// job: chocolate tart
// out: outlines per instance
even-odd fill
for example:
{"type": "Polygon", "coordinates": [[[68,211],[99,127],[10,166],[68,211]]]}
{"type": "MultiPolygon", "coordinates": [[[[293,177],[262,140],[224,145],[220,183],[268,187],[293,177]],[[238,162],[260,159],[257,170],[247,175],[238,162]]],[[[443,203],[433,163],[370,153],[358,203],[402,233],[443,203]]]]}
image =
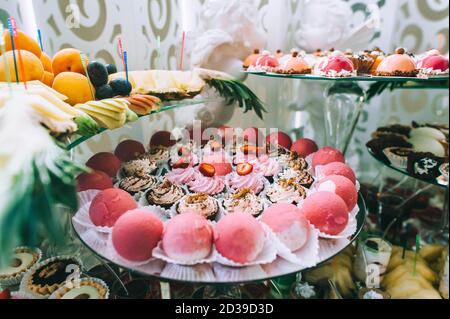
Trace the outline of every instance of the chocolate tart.
{"type": "Polygon", "coordinates": [[[38,298],[46,298],[60,288],[66,285],[67,281],[74,278],[74,272],[78,269],[81,273],[81,261],[74,257],[56,257],[44,261],[31,268],[23,278],[21,284],[21,290],[29,293],[38,298]]]}
{"type": "Polygon", "coordinates": [[[412,152],[408,157],[408,164],[407,169],[410,174],[421,179],[432,180],[438,178],[441,174],[439,169],[441,165],[445,163],[445,158],[437,157],[431,153],[420,153],[412,152]]]}

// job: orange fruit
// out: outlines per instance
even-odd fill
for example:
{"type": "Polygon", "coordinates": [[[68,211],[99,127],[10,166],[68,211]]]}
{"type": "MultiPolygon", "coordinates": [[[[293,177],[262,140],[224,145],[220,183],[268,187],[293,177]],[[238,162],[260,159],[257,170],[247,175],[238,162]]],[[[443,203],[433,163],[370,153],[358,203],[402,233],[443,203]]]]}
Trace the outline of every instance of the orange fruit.
{"type": "Polygon", "coordinates": [[[44,69],[45,71],[53,73],[52,62],[51,58],[50,58],[46,53],[42,52],[40,59],[44,67],[44,69]]]}
{"type": "MultiPolygon", "coordinates": [[[[19,79],[21,82],[25,81],[41,80],[44,74],[44,68],[39,58],[29,51],[21,50],[20,51],[22,58],[25,77],[22,73],[19,63],[19,51],[16,50],[17,69],[19,74],[19,79]]],[[[10,71],[9,72],[11,80],[14,82],[16,81],[16,75],[15,71],[14,62],[13,51],[9,51],[4,54],[7,58],[9,70],[6,70],[5,65],[3,62],[3,57],[0,63],[0,82],[6,81],[6,72],[10,71]]]]}
{"type": "MultiPolygon", "coordinates": [[[[55,76],[52,87],[54,89],[60,93],[68,97],[67,103],[74,105],[81,103],[85,103],[93,99],[90,87],[90,83],[87,77],[81,74],[73,72],[64,72],[55,76]]],[[[95,90],[93,86],[91,86],[93,93],[95,97],[95,90]]]]}
{"type": "Polygon", "coordinates": [[[54,79],[54,77],[53,73],[46,71],[44,71],[44,74],[42,79],[41,82],[50,87],[52,87],[54,79]]]}
{"type": "MultiPolygon", "coordinates": [[[[53,58],[52,63],[53,72],[55,76],[63,72],[73,72],[81,74],[86,75],[81,59],[80,52],[81,51],[71,48],[67,49],[60,50],[53,58]]],[[[87,67],[89,62],[86,56],[85,61],[87,67]]]]}
{"type": "MultiPolygon", "coordinates": [[[[32,53],[38,58],[40,58],[42,52],[40,48],[40,46],[37,41],[36,41],[21,30],[18,30],[17,35],[17,40],[15,40],[15,49],[18,50],[23,50],[28,51],[32,53]]],[[[5,31],[4,35],[5,43],[5,47],[6,51],[12,51],[12,46],[11,39],[9,31],[5,31]]]]}

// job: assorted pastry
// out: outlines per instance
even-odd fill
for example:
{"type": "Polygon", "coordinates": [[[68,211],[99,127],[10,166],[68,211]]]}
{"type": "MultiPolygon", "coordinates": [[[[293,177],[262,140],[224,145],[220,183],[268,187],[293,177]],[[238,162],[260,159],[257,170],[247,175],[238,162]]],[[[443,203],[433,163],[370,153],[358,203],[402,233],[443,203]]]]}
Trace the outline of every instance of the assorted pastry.
{"type": "MultiPolygon", "coordinates": [[[[303,139],[293,143],[289,136],[283,133],[272,134],[266,138],[266,148],[253,143],[248,139],[243,139],[230,154],[221,139],[212,139],[203,143],[185,142],[173,143],[169,132],[158,132],[151,139],[150,148],[157,151],[146,153],[144,148],[134,142],[122,142],[118,151],[94,156],[88,163],[98,171],[104,170],[108,183],[100,183],[95,179],[80,178],[79,189],[87,190],[92,189],[98,190],[88,207],[89,217],[96,230],[110,229],[112,233],[111,241],[116,253],[126,262],[145,263],[155,257],[185,265],[201,261],[210,256],[214,243],[215,256],[227,264],[235,265],[259,262],[259,255],[267,258],[267,243],[273,238],[267,234],[267,226],[279,237],[281,245],[292,251],[301,250],[311,238],[310,230],[314,228],[328,239],[340,236],[347,228],[353,211],[357,204],[356,176],[339,150],[329,147],[320,148],[311,140],[303,139]],[[116,188],[100,189],[100,186],[108,186],[113,178],[116,188]],[[122,152],[128,148],[134,155],[128,156],[122,152]],[[166,167],[168,171],[154,170],[162,166],[166,167]],[[210,228],[214,230],[214,239],[210,238],[210,228]],[[198,235],[198,241],[191,238],[192,234],[198,235]]],[[[258,132],[258,140],[264,141],[263,136],[258,132]]],[[[246,133],[258,131],[250,128],[246,133]]]]}
{"type": "Polygon", "coordinates": [[[379,128],[376,132],[372,134],[373,139],[367,143],[367,147],[375,156],[397,168],[403,170],[416,177],[426,180],[433,180],[440,178],[444,182],[448,181],[449,130],[447,125],[413,123],[410,126],[398,124],[379,128]]]}
{"type": "Polygon", "coordinates": [[[327,51],[319,50],[312,54],[307,54],[296,49],[292,49],[291,54],[283,55],[280,49],[275,54],[257,49],[250,55],[245,60],[243,67],[245,71],[260,73],[272,73],[290,75],[311,75],[335,78],[346,77],[352,77],[357,75],[370,77],[374,76],[389,77],[418,77],[441,76],[449,74],[448,62],[448,57],[444,56],[437,50],[431,50],[423,54],[416,56],[403,48],[397,48],[393,54],[389,55],[385,53],[379,48],[357,52],[349,49],[344,52],[333,49],[327,51]]]}

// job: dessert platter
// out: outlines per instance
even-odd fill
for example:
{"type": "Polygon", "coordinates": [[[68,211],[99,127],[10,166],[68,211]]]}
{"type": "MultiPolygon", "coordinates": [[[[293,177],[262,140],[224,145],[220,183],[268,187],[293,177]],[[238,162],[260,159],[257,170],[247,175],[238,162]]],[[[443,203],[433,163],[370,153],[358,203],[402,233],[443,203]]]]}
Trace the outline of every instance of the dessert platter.
{"type": "Polygon", "coordinates": [[[329,147],[319,148],[312,140],[302,139],[295,143],[284,133],[271,134],[265,141],[256,129],[247,130],[241,135],[219,133],[235,129],[222,127],[216,137],[206,138],[196,142],[192,138],[173,140],[170,132],[159,132],[152,136],[148,149],[137,141],[127,140],[118,145],[114,153],[97,153],[85,164],[94,171],[77,177],[80,207],[72,219],[73,228],[83,243],[102,259],[134,272],[163,280],[202,283],[237,283],[261,281],[280,277],[314,267],[336,255],[351,244],[363,228],[366,211],[364,200],[358,195],[359,185],[354,172],[346,163],[344,155],[336,149],[329,147]],[[255,141],[249,136],[257,136],[255,141]]]}
{"type": "Polygon", "coordinates": [[[420,124],[413,121],[412,125],[402,125],[398,124],[380,128],[372,134],[373,139],[367,143],[367,147],[370,154],[385,165],[395,170],[404,174],[420,180],[446,188],[448,188],[449,172],[448,173],[449,136],[448,125],[428,124],[420,124]]]}
{"type": "Polygon", "coordinates": [[[314,80],[389,82],[406,82],[449,81],[448,57],[441,55],[438,50],[432,50],[416,56],[403,48],[399,48],[390,56],[378,48],[359,52],[354,52],[350,50],[343,52],[332,49],[328,51],[319,50],[312,54],[300,53],[299,50],[293,49],[290,54],[284,54],[279,50],[274,56],[268,51],[255,50],[245,61],[243,67],[243,72],[256,75],[283,78],[292,78],[314,80]]]}

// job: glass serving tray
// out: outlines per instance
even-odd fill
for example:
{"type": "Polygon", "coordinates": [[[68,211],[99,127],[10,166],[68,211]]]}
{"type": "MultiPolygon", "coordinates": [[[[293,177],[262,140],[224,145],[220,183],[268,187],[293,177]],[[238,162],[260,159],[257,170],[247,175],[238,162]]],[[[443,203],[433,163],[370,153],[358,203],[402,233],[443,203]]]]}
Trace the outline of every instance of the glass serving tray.
{"type": "Polygon", "coordinates": [[[449,75],[435,76],[431,76],[426,78],[412,77],[386,77],[366,75],[361,76],[343,77],[337,77],[335,78],[316,75],[312,75],[308,74],[304,75],[290,75],[267,72],[263,72],[241,71],[242,72],[251,75],[276,78],[293,79],[315,80],[322,81],[342,81],[346,82],[350,81],[369,82],[424,82],[449,81],[449,75]]]}
{"type": "MultiPolygon", "coordinates": [[[[164,112],[176,109],[190,106],[197,105],[209,102],[216,101],[216,99],[202,99],[192,98],[194,99],[189,99],[178,101],[163,102],[165,103],[159,110],[148,115],[144,116],[145,117],[164,112]]],[[[69,142],[67,146],[67,150],[71,150],[83,143],[87,141],[95,136],[109,130],[102,128],[94,135],[86,136],[82,136],[76,135],[71,137],[69,142]]],[[[117,129],[119,130],[124,127],[122,127],[117,129]]],[[[131,122],[127,124],[132,124],[131,122]]]]}
{"type": "Polygon", "coordinates": [[[447,182],[442,178],[433,179],[433,180],[422,179],[418,177],[411,174],[407,171],[391,165],[391,163],[386,159],[380,158],[373,150],[368,147],[368,151],[372,157],[385,166],[404,175],[408,176],[412,178],[417,179],[424,182],[447,189],[448,187],[448,182],[447,182]]]}
{"type": "MultiPolygon", "coordinates": [[[[238,268],[229,267],[218,264],[205,264],[194,266],[181,266],[167,263],[160,260],[154,260],[139,266],[131,267],[124,262],[118,261],[107,248],[93,248],[94,244],[89,243],[89,232],[84,232],[85,236],[81,234],[82,227],[72,222],[72,225],[76,234],[83,244],[95,254],[105,261],[143,276],[156,278],[162,281],[212,285],[217,284],[239,284],[266,281],[298,273],[307,269],[292,263],[280,257],[270,264],[238,268]]],[[[357,217],[357,230],[352,238],[347,239],[331,240],[320,239],[320,262],[315,267],[337,255],[355,241],[364,227],[367,210],[361,195],[358,202],[359,210],[357,217]]]]}

